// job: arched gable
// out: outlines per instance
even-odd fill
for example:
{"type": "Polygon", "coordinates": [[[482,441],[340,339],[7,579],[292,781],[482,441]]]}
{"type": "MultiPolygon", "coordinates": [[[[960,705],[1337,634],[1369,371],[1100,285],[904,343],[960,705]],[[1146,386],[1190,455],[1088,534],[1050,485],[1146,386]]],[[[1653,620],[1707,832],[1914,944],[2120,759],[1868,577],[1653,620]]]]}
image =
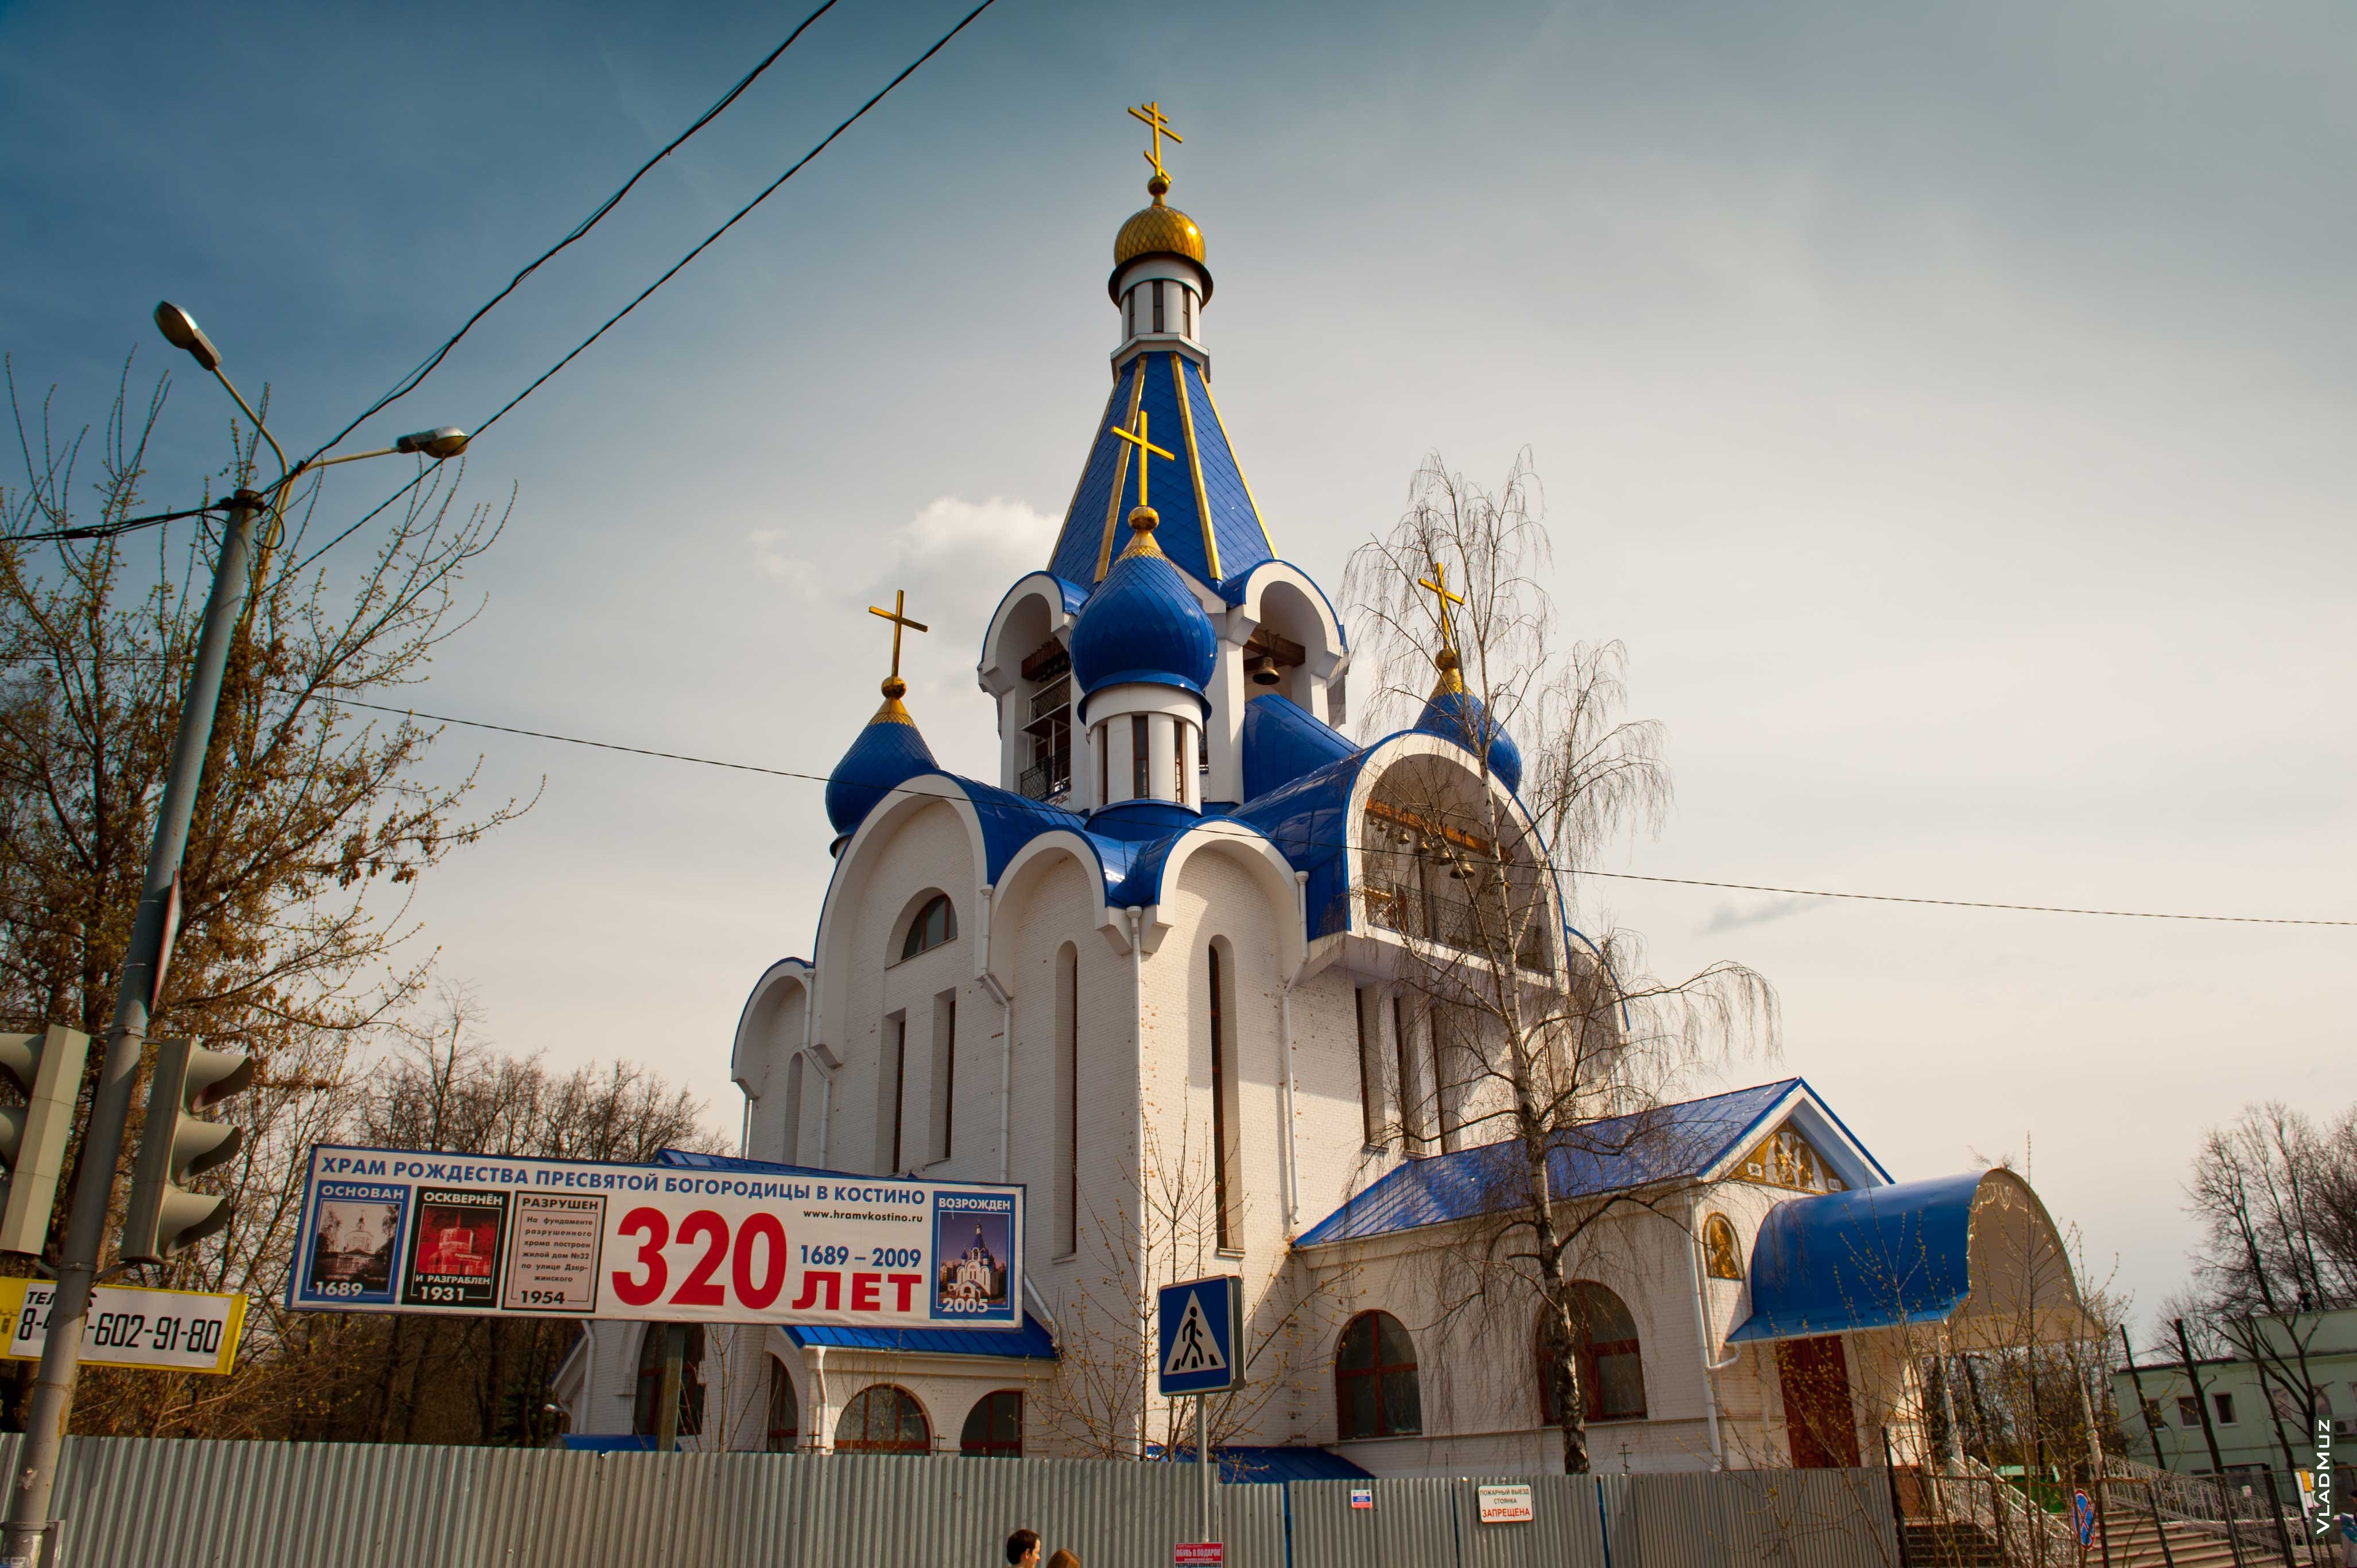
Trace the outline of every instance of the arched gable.
{"type": "Polygon", "coordinates": [[[807,961],[790,957],[772,964],[760,977],[744,1004],[732,1043],[729,1075],[749,1099],[760,1099],[785,1058],[809,1043],[808,1022],[814,995],[816,974],[807,961]]]}
{"type": "MultiPolygon", "coordinates": [[[[904,921],[914,907],[904,908],[920,889],[947,892],[963,914],[978,907],[987,852],[981,821],[959,779],[933,773],[910,779],[869,813],[841,851],[821,915],[815,961],[820,972],[847,983],[858,976],[879,972],[899,950],[890,945],[891,933],[869,918],[878,899],[889,903],[894,921],[904,921]],[[942,836],[958,845],[952,865],[934,864],[896,884],[885,875],[887,865],[908,832],[920,826],[930,814],[955,823],[954,831],[942,836]]],[[[839,983],[823,989],[814,1038],[832,1041],[843,1036],[856,985],[839,983]]]]}
{"type": "MultiPolygon", "coordinates": [[[[1127,954],[1126,925],[1120,910],[1108,901],[1105,871],[1094,843],[1079,832],[1054,830],[1032,839],[1010,858],[993,883],[991,908],[994,925],[1025,891],[1028,885],[1064,861],[1075,862],[1084,872],[1089,893],[1088,924],[1103,935],[1117,954],[1127,954]]],[[[1002,986],[1012,986],[1014,976],[1004,950],[989,954],[987,963],[1002,986]]]]}
{"type": "Polygon", "coordinates": [[[1178,886],[1188,862],[1206,854],[1232,862],[1243,868],[1265,901],[1279,943],[1278,962],[1286,974],[1297,972],[1306,955],[1307,937],[1299,914],[1299,893],[1292,865],[1275,845],[1259,832],[1223,819],[1210,819],[1180,834],[1168,847],[1159,869],[1157,902],[1149,908],[1143,940],[1145,950],[1151,955],[1173,927],[1162,915],[1161,899],[1178,886]]]}
{"type": "MultiPolygon", "coordinates": [[[[1395,735],[1370,748],[1356,769],[1341,822],[1343,886],[1333,892],[1361,889],[1367,886],[1365,828],[1371,804],[1393,771],[1404,766],[1446,771],[1473,792],[1487,789],[1503,821],[1535,840],[1536,825],[1518,799],[1492,776],[1485,780],[1475,759],[1451,742],[1415,731],[1395,735]]],[[[1565,923],[1560,875],[1549,867],[1544,876],[1551,905],[1549,929],[1559,930],[1565,923]]],[[[1363,932],[1368,927],[1363,909],[1345,894],[1341,928],[1363,932]]],[[[1313,915],[1317,912],[1315,895],[1319,891],[1313,882],[1313,915]]]]}
{"type": "Polygon", "coordinates": [[[1011,586],[991,616],[976,668],[978,682],[984,691],[996,697],[1012,690],[1020,674],[1023,660],[1049,637],[1066,638],[1072,619],[1086,596],[1081,587],[1042,571],[1027,575],[1011,586]]]}

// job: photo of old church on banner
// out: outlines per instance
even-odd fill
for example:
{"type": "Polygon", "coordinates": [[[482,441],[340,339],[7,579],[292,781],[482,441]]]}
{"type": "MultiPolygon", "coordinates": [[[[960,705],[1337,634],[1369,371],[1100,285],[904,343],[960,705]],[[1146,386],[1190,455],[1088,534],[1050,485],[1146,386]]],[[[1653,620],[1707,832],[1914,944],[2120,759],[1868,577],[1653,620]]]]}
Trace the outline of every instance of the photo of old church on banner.
{"type": "Polygon", "coordinates": [[[655,1165],[633,1165],[322,1146],[312,1154],[304,1197],[304,1243],[287,1291],[296,1310],[562,1316],[679,1324],[750,1323],[877,1329],[1020,1331],[1022,1189],[985,1184],[707,1168],[707,1157],[666,1153],[655,1165]]]}

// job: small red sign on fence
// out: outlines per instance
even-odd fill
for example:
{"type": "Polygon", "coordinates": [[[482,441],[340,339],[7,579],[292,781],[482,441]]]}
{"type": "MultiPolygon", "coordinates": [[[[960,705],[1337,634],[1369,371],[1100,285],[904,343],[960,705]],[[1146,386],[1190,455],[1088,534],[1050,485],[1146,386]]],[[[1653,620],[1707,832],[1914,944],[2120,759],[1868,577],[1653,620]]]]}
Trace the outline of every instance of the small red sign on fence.
{"type": "Polygon", "coordinates": [[[1184,1542],[1174,1545],[1173,1568],[1224,1568],[1224,1546],[1218,1542],[1184,1542]]]}

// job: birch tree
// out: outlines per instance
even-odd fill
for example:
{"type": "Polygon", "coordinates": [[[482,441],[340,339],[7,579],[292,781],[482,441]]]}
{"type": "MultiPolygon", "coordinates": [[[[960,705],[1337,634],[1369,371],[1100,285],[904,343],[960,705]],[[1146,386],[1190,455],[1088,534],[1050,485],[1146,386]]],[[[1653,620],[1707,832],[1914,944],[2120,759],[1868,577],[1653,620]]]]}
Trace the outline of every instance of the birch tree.
{"type": "Polygon", "coordinates": [[[1630,839],[1657,831],[1673,797],[1658,725],[1627,717],[1626,650],[1618,643],[1566,639],[1544,583],[1553,564],[1537,478],[1525,453],[1495,489],[1469,481],[1434,455],[1415,476],[1405,513],[1351,557],[1345,582],[1360,664],[1372,671],[1374,689],[1361,722],[1370,739],[1413,722],[1465,749],[1461,765],[1409,757],[1383,774],[1361,824],[1364,917],[1401,938],[1402,1015],[1414,1039],[1390,1071],[1394,1134],[1415,1150],[1500,1144],[1506,1156],[1488,1162],[1480,1215],[1437,1261],[1443,1314],[1472,1309],[1510,1344],[1535,1316],[1547,1361],[1566,1473],[1587,1471],[1588,1386],[1579,1356],[1588,1307],[1576,1272],[1630,1231],[1608,1221],[1641,1212],[1682,1224],[1683,1199],[1657,1189],[1585,1195],[1568,1172],[1647,1151],[1668,1134],[1655,1111],[1706,1062],[1732,1049],[1774,1047],[1777,1005],[1766,980],[1738,963],[1717,963],[1680,979],[1653,976],[1637,938],[1581,900],[1580,875],[1630,839]]]}

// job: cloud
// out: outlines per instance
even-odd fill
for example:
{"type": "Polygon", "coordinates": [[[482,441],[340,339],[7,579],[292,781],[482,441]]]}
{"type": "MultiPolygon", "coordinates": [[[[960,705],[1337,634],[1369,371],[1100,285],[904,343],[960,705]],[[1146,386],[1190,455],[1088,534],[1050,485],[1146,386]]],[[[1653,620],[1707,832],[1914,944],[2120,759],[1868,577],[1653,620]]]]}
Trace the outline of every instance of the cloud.
{"type": "Polygon", "coordinates": [[[1023,501],[997,496],[979,502],[944,496],[929,503],[890,534],[885,547],[886,568],[870,584],[877,603],[888,604],[894,590],[907,591],[909,616],[929,625],[939,647],[954,648],[954,658],[969,667],[1002,592],[1022,575],[1045,565],[1056,534],[1057,521],[1023,501]]]}
{"type": "Polygon", "coordinates": [[[745,537],[752,551],[756,568],[765,575],[788,585],[798,596],[806,599],[813,597],[813,587],[820,576],[810,561],[804,558],[786,553],[777,547],[788,537],[788,530],[760,529],[748,532],[745,537]]]}
{"type": "Polygon", "coordinates": [[[1708,935],[1770,924],[1818,908],[1824,900],[1800,896],[1792,896],[1750,902],[1747,905],[1732,901],[1721,904],[1699,930],[1699,934],[1708,935]]]}

